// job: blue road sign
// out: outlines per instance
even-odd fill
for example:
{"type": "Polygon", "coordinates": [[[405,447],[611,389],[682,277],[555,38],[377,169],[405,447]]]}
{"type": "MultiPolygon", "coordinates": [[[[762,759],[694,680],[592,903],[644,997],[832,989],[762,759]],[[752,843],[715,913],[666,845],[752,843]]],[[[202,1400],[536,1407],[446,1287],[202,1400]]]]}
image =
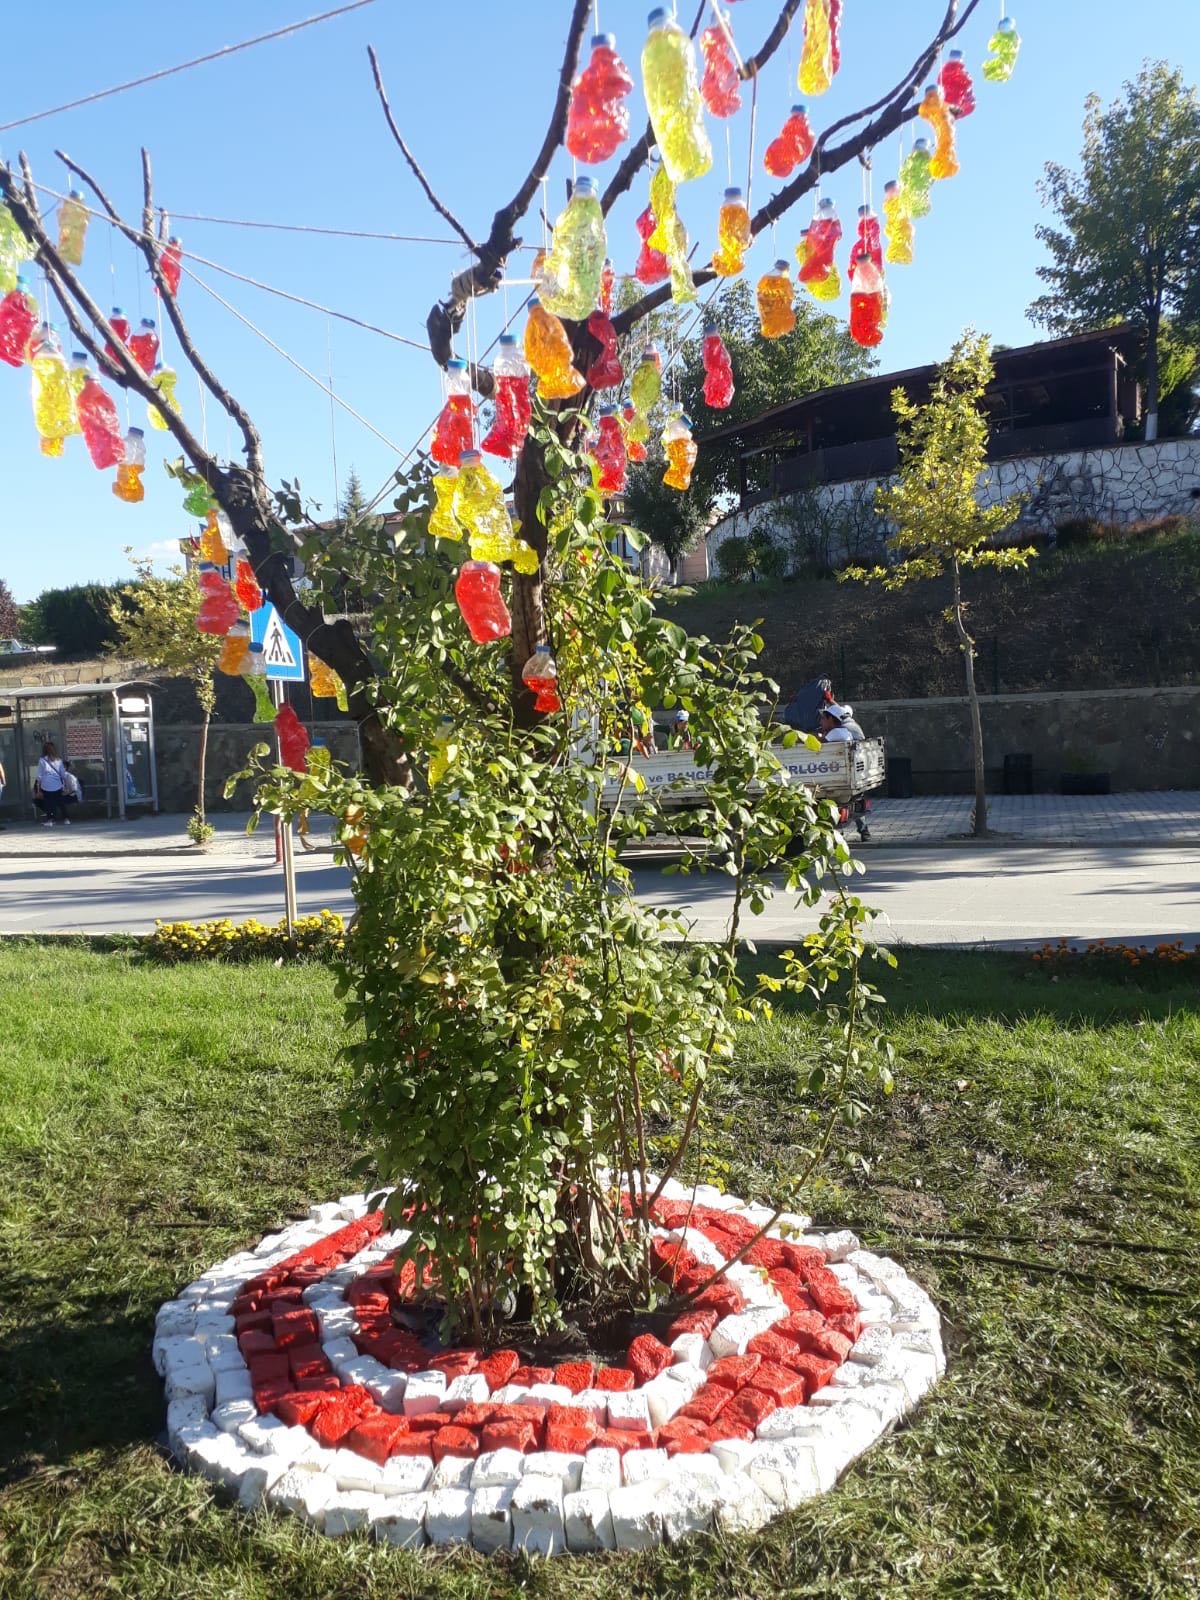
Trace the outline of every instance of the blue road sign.
{"type": "Polygon", "coordinates": [[[250,614],[251,642],[262,645],[267,678],[288,682],[305,682],[305,671],[303,647],[297,634],[286,625],[274,606],[267,601],[260,608],[250,614]]]}

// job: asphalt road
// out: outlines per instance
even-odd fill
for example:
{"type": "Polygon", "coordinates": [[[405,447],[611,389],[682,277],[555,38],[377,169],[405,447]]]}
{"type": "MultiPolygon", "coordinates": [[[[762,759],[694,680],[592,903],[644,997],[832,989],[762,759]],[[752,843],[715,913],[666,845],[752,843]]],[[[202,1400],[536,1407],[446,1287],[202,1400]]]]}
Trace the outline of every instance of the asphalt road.
{"type": "MultiPolygon", "coordinates": [[[[1015,948],[1063,936],[1076,940],[1102,938],[1151,942],[1182,937],[1190,944],[1200,943],[1200,850],[964,846],[868,851],[866,875],[855,880],[860,895],[881,912],[876,936],[885,941],[919,944],[990,944],[1015,948]]],[[[0,859],[0,932],[149,932],[156,920],[256,917],[273,921],[282,915],[282,879],[274,864],[241,858],[151,857],[110,859],[0,859]]],[[[719,937],[727,914],[728,886],[722,875],[663,877],[657,867],[641,865],[634,871],[639,898],[682,911],[693,921],[699,937],[719,937]]],[[[347,876],[325,856],[297,860],[299,911],[352,909],[347,876]]],[[[757,918],[746,918],[746,935],[764,941],[792,941],[813,924],[813,915],[780,896],[757,918]]]]}

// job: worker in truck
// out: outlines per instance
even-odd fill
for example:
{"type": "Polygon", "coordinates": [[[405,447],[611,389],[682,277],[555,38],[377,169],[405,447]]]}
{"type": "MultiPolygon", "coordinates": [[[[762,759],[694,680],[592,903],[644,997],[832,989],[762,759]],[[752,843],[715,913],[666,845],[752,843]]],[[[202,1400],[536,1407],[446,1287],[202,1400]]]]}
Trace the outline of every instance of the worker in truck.
{"type": "Polygon", "coordinates": [[[848,708],[836,702],[830,702],[821,711],[819,717],[819,736],[822,743],[856,743],[855,734],[847,724],[852,721],[848,708]]]}

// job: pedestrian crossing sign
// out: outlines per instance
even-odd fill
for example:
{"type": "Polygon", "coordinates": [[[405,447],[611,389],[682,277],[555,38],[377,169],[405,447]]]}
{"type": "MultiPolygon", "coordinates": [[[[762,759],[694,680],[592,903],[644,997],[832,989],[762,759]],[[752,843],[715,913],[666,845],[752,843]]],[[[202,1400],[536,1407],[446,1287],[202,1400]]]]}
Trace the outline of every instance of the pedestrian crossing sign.
{"type": "Polygon", "coordinates": [[[285,622],[271,603],[266,602],[250,615],[251,642],[262,645],[267,678],[288,682],[304,682],[305,676],[303,647],[298,636],[285,622]]]}

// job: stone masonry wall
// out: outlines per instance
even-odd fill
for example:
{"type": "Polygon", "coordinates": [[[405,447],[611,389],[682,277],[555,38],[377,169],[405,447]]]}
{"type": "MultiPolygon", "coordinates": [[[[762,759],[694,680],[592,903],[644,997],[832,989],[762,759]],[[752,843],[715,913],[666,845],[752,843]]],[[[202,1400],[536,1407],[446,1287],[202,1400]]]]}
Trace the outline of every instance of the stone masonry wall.
{"type": "MultiPolygon", "coordinates": [[[[1200,437],[1145,444],[1130,444],[1067,454],[1019,456],[991,464],[981,500],[985,505],[1021,492],[1029,498],[1020,525],[1051,533],[1059,522],[1078,517],[1093,517],[1117,525],[1200,511],[1200,437]]],[[[821,486],[809,491],[823,511],[836,513],[840,508],[856,522],[873,502],[875,488],[885,480],[867,479],[821,486]]],[[[723,540],[733,535],[746,536],[755,528],[774,526],[782,501],[770,501],[724,519],[707,538],[710,563],[723,540]]]]}
{"type": "MultiPolygon", "coordinates": [[[[242,782],[228,801],[222,796],[226,777],[246,766],[251,749],[268,738],[273,730],[261,724],[213,724],[210,729],[206,769],[207,810],[214,811],[245,811],[252,805],[253,783],[242,782]]],[[[166,812],[190,812],[195,806],[200,729],[199,725],[157,724],[155,731],[160,810],[166,812]]],[[[352,723],[321,722],[308,725],[311,737],[328,745],[334,759],[357,767],[360,761],[357,727],[352,723]]]]}

